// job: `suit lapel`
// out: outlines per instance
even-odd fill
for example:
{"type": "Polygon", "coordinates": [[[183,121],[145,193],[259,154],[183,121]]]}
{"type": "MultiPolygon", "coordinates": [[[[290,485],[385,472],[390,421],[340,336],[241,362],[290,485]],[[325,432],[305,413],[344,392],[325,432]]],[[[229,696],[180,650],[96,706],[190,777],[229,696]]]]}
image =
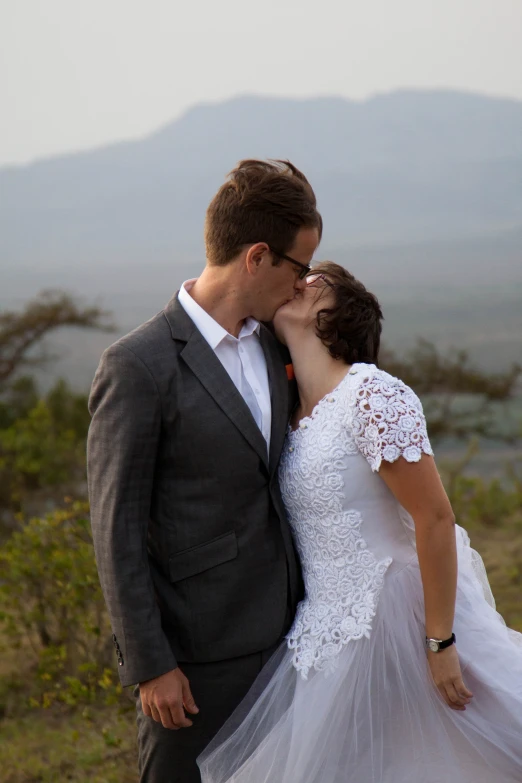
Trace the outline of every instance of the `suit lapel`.
{"type": "Polygon", "coordinates": [[[226,415],[260,457],[268,469],[267,444],[248,407],[225,369],[209,345],[184,310],[175,295],[165,310],[165,315],[170,325],[173,338],[183,340],[187,343],[181,351],[180,356],[226,415]]]}
{"type": "Polygon", "coordinates": [[[288,424],[288,412],[289,396],[288,381],[284,364],[275,338],[266,327],[261,325],[260,338],[267,364],[270,385],[272,408],[272,418],[270,448],[270,472],[273,473],[277,467],[283,446],[288,424]]]}

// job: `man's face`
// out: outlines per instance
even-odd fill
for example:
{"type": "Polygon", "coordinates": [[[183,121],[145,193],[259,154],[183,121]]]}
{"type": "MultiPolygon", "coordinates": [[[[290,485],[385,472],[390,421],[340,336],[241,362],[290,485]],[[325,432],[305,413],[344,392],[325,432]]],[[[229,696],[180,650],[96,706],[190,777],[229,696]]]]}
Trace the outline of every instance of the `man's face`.
{"type": "MultiPolygon", "coordinates": [[[[261,321],[271,321],[280,307],[293,299],[297,292],[304,290],[306,286],[306,280],[299,279],[300,268],[289,261],[282,259],[278,267],[271,264],[274,257],[268,250],[260,272],[256,277],[256,284],[252,312],[253,317],[261,321]]],[[[284,253],[305,266],[309,266],[319,242],[319,234],[317,228],[301,228],[298,233],[292,247],[284,253]]]]}

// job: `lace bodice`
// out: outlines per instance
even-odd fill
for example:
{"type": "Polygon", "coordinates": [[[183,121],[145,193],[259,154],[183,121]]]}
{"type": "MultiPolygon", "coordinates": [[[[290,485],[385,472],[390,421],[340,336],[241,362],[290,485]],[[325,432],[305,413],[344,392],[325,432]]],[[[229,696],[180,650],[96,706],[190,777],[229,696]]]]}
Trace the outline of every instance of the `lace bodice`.
{"type": "Polygon", "coordinates": [[[306,596],[299,606],[294,624],[287,638],[295,666],[306,679],[310,669],[327,670],[335,664],[337,654],[347,642],[369,635],[385,575],[395,559],[400,567],[416,554],[411,533],[406,532],[407,516],[377,474],[382,461],[394,462],[401,456],[410,462],[419,461],[423,453],[432,455],[420,400],[404,383],[372,365],[355,364],[335,390],[318,403],[311,416],[303,419],[294,433],[289,429],[280,467],[281,488],[303,567],[306,596]]]}

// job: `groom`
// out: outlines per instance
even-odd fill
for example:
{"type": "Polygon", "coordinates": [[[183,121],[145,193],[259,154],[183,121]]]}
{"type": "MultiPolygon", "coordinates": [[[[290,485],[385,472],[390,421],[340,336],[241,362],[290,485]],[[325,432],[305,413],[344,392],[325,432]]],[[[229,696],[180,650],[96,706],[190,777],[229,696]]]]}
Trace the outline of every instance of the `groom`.
{"type": "Polygon", "coordinates": [[[141,783],[196,783],[200,780],[196,758],[241,700],[290,627],[302,589],[300,571],[278,485],[277,469],[292,403],[281,348],[262,322],[271,321],[276,310],[304,287],[306,271],[321,237],[322,225],[313,191],[303,174],[289,163],[251,160],[240,163],[209,204],[205,226],[207,264],[199,279],[187,281],[162,312],[110,347],[101,358],[90,396],[92,420],[88,443],[88,469],[94,541],[99,574],[109,613],[122,686],[135,685],[141,783]]]}

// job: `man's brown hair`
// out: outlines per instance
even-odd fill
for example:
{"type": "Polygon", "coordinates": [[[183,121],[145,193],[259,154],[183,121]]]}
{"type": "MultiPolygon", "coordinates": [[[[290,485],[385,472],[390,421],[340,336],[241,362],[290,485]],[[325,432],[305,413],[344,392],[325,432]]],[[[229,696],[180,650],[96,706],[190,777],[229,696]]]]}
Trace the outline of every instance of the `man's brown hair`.
{"type": "Polygon", "coordinates": [[[377,297],[366,289],[364,285],[342,266],[330,261],[326,261],[315,265],[311,273],[323,275],[327,283],[324,289],[324,296],[329,291],[334,294],[334,304],[330,307],[322,309],[317,313],[316,333],[328,350],[331,356],[348,364],[352,364],[357,362],[378,364],[383,315],[377,297]]]}
{"type": "Polygon", "coordinates": [[[228,179],[214,197],[207,210],[205,225],[205,241],[208,261],[213,264],[225,265],[238,255],[244,245],[265,242],[274,249],[282,253],[288,252],[294,243],[298,232],[302,228],[317,228],[320,239],[322,232],[322,219],[317,209],[315,193],[306,178],[290,161],[274,160],[269,161],[253,160],[243,160],[229,175],[228,179]]]}

